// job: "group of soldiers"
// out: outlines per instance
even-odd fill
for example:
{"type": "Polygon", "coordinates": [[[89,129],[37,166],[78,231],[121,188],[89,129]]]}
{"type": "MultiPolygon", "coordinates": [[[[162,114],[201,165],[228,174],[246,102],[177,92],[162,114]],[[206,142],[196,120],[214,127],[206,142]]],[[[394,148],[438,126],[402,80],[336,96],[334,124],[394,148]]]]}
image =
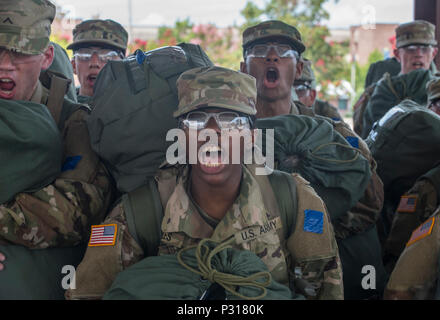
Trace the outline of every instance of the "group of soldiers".
{"type": "MultiPolygon", "coordinates": [[[[187,136],[192,128],[214,130],[219,134],[226,128],[254,130],[256,120],[288,115],[326,119],[335,130],[357,140],[357,148],[369,163],[371,176],[363,195],[343,219],[333,221],[325,202],[300,174],[275,173],[295,186],[295,204],[286,209],[295,223],[289,226],[281,225],[275,198],[277,188],[265,178],[255,176],[251,167],[241,164],[222,164],[215,158],[177,168],[163,164],[154,178],[163,206],[158,247],[150,248],[133,233],[134,219],[108,168],[91,146],[87,120],[93,110],[94,87],[100,72],[108,62],[126,59],[128,34],[120,24],[112,20],[88,20],[77,25],[73,32],[73,43],[67,47],[74,52],[71,62],[59,46],[50,42],[51,25],[55,16],[55,6],[48,0],[3,1],[0,5],[0,99],[32,102],[46,106],[59,131],[63,146],[61,171],[55,179],[38,190],[18,193],[0,206],[0,274],[7,271],[14,258],[6,249],[17,245],[32,251],[60,248],[65,251],[80,248],[82,258],[76,270],[76,284],[65,292],[66,299],[102,299],[111,287],[118,275],[150,255],[172,255],[205,239],[222,243],[256,227],[264,227],[264,232],[246,241],[231,241],[234,249],[253,251],[264,263],[274,280],[308,299],[433,299],[439,273],[438,221],[439,184],[422,178],[403,196],[416,195],[424,206],[412,212],[426,221],[411,234],[390,233],[381,234],[378,229],[384,198],[383,187],[370,151],[360,137],[366,138],[373,126],[388,110],[372,113],[367,103],[360,116],[360,129],[355,132],[346,124],[336,108],[317,98],[316,81],[312,68],[313,62],[304,58],[305,47],[298,29],[281,21],[265,21],[243,31],[243,60],[238,71],[212,66],[185,71],[177,80],[179,103],[174,116],[187,136]],[[398,236],[399,248],[391,260],[384,259],[385,245],[394,234],[398,236]],[[365,288],[363,266],[374,266],[374,285],[365,288]],[[80,87],[72,92],[73,73],[77,75],[80,87]]],[[[424,21],[413,21],[396,29],[397,46],[395,57],[401,68],[396,77],[417,70],[434,68],[433,61],[437,53],[434,25],[424,21]]],[[[425,90],[429,98],[426,107],[440,115],[440,80],[433,79],[425,90]]],[[[388,70],[369,84],[374,86],[388,70]]],[[[2,189],[14,181],[1,181],[2,189]]],[[[400,221],[389,221],[394,226],[400,221]]]]}

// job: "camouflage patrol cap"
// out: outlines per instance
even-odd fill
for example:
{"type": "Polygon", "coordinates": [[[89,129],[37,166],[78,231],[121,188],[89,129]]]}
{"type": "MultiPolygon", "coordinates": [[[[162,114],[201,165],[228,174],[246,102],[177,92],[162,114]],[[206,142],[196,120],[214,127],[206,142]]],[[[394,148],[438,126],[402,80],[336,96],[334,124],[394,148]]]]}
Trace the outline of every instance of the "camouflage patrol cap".
{"type": "Polygon", "coordinates": [[[201,107],[218,107],[244,113],[250,115],[256,115],[256,99],[257,95],[255,78],[249,75],[237,71],[215,66],[213,67],[202,67],[189,70],[185,72],[178,78],[177,82],[179,101],[178,110],[173,114],[176,118],[191,111],[195,110],[201,107]]]}
{"type": "Polygon", "coordinates": [[[55,5],[46,0],[2,0],[0,3],[0,47],[17,52],[25,54],[35,55],[43,53],[48,46],[51,32],[51,25],[54,19],[56,11],[55,5]]]}
{"type": "Polygon", "coordinates": [[[400,48],[411,45],[422,44],[436,46],[437,44],[435,33],[435,25],[423,20],[418,20],[400,25],[396,30],[396,47],[400,48]]]}
{"type": "Polygon", "coordinates": [[[75,50],[81,47],[97,45],[104,45],[116,48],[125,52],[128,40],[128,33],[120,24],[112,20],[109,19],[105,20],[87,20],[77,25],[73,31],[73,38],[74,42],[67,47],[67,49],[75,50]]]}
{"type": "Polygon", "coordinates": [[[312,68],[312,63],[309,59],[302,58],[303,63],[304,65],[302,73],[300,78],[296,80],[295,81],[295,85],[297,81],[300,82],[308,82],[310,85],[312,89],[316,89],[316,80],[314,72],[312,68]]]}
{"type": "Polygon", "coordinates": [[[269,20],[248,28],[243,32],[243,49],[245,49],[258,40],[267,39],[275,37],[279,37],[284,38],[290,42],[293,46],[300,54],[305,51],[305,47],[302,42],[301,35],[298,30],[294,27],[283,22],[278,20],[269,20]]]}
{"type": "Polygon", "coordinates": [[[437,77],[428,82],[426,87],[427,91],[428,99],[428,106],[433,102],[438,99],[440,98],[440,78],[437,77]]]}

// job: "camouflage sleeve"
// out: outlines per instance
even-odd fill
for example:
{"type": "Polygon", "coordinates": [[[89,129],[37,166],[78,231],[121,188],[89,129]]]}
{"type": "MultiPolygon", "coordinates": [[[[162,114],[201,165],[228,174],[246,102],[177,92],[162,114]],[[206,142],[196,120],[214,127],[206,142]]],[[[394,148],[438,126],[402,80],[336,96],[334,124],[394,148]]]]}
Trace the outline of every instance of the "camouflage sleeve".
{"type": "Polygon", "coordinates": [[[110,287],[118,273],[144,258],[144,253],[142,249],[139,245],[129,233],[124,210],[122,204],[118,204],[112,211],[103,224],[117,224],[117,232],[115,244],[106,246],[89,246],[82,261],[78,267],[76,273],[76,289],[69,289],[66,293],[66,299],[100,299],[110,287]]]}
{"type": "Polygon", "coordinates": [[[85,120],[85,111],[79,109],[67,121],[63,132],[64,154],[64,164],[61,175],[50,185],[34,193],[18,193],[13,200],[0,206],[0,238],[9,243],[22,245],[31,248],[45,248],[50,247],[73,246],[88,238],[91,224],[102,221],[110,203],[113,189],[106,169],[91,148],[89,141],[89,135],[85,120]]]}
{"type": "Polygon", "coordinates": [[[405,247],[405,245],[409,239],[413,230],[432,215],[438,206],[437,191],[430,181],[425,179],[421,179],[404,195],[402,197],[399,205],[394,215],[390,232],[387,239],[386,239],[384,251],[386,263],[392,268],[405,247]],[[409,204],[407,203],[413,199],[414,205],[409,204]]]}
{"type": "Polygon", "coordinates": [[[440,239],[440,230],[439,217],[440,208],[438,208],[436,215],[426,221],[415,230],[399,259],[390,277],[384,293],[384,299],[389,300],[396,300],[400,299],[404,300],[415,299],[420,300],[433,299],[438,283],[439,273],[440,239]]]}
{"type": "MultiPolygon", "coordinates": [[[[297,187],[298,211],[295,229],[287,241],[287,248],[292,258],[291,270],[299,267],[301,279],[306,281],[313,288],[314,294],[306,293],[307,298],[324,300],[333,299],[344,299],[342,277],[342,268],[339,255],[338,248],[331,222],[324,203],[304,179],[297,175],[294,175],[297,187]],[[311,224],[317,226],[317,228],[310,228],[311,224]],[[313,216],[308,216],[308,213],[313,213],[313,216]]],[[[296,269],[294,274],[298,274],[296,269]]]]}

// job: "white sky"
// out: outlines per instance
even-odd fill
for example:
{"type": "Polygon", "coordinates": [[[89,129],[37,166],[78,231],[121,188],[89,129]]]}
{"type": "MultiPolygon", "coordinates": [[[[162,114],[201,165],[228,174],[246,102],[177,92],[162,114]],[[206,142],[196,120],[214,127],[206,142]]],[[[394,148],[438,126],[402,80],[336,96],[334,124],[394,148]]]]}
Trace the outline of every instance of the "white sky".
{"type": "MultiPolygon", "coordinates": [[[[224,27],[245,22],[239,12],[245,7],[247,0],[131,0],[132,8],[132,18],[133,24],[140,24],[154,26],[165,25],[172,26],[177,19],[182,20],[188,17],[192,23],[213,23],[220,27],[224,27]]],[[[351,25],[356,25],[373,22],[380,23],[400,23],[409,21],[413,19],[413,0],[341,0],[337,3],[331,0],[325,5],[330,14],[330,20],[325,22],[330,28],[347,28],[351,25]]],[[[70,11],[75,17],[88,19],[98,14],[101,19],[113,19],[124,25],[129,25],[129,0],[52,0],[57,4],[70,11]]],[[[257,4],[263,4],[265,0],[253,0],[257,4]]]]}

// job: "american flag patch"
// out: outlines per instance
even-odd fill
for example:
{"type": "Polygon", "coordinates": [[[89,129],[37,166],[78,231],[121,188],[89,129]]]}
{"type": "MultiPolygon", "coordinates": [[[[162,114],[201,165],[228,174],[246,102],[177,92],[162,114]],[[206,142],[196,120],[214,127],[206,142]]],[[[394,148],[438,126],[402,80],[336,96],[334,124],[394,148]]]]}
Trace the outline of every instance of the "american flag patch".
{"type": "Polygon", "coordinates": [[[416,206],[418,197],[417,195],[414,195],[410,196],[403,196],[401,197],[399,205],[397,209],[397,212],[408,213],[414,213],[416,210],[416,206]]]}
{"type": "Polygon", "coordinates": [[[115,224],[112,224],[108,225],[96,225],[92,226],[92,228],[90,240],[88,246],[92,247],[95,246],[111,246],[115,244],[116,237],[117,233],[117,225],[115,224]]]}
{"type": "Polygon", "coordinates": [[[413,232],[411,237],[406,246],[408,246],[407,247],[420,240],[430,235],[432,231],[434,225],[435,219],[435,217],[432,217],[413,232]]]}

